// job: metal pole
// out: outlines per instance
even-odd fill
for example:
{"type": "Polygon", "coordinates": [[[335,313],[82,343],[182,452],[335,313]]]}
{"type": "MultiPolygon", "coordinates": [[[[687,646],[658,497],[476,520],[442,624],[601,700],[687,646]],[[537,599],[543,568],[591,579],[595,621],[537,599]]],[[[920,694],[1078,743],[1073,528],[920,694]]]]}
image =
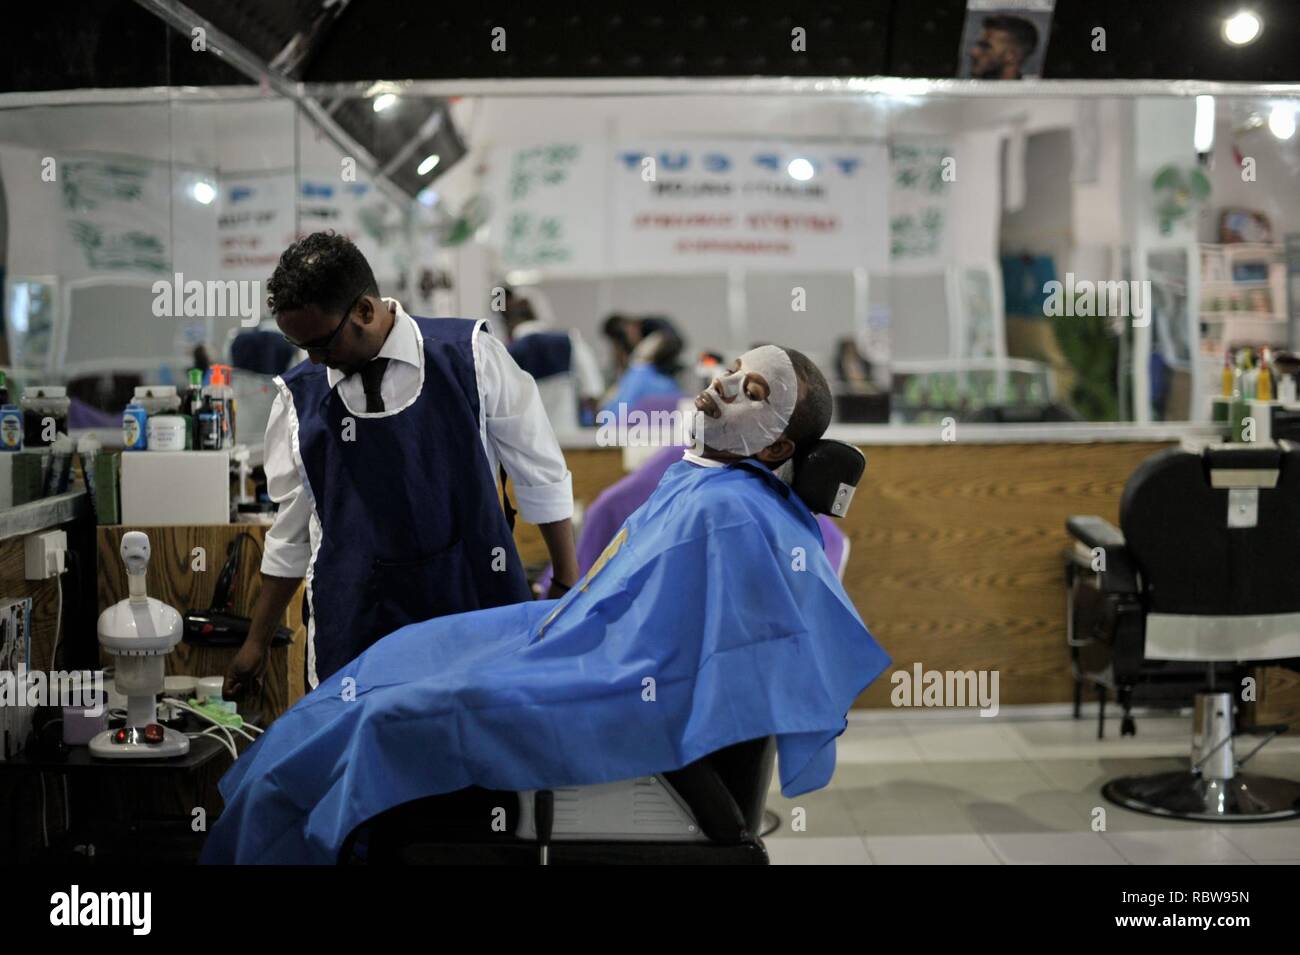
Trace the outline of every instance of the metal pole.
{"type": "Polygon", "coordinates": [[[377,187],[399,204],[409,203],[412,197],[385,176],[380,164],[372,154],[348,134],[317,101],[306,94],[302,85],[279,73],[272,71],[248,49],[182,3],[171,0],[134,0],[141,6],[188,37],[196,27],[204,31],[207,51],[228,63],[233,68],[298,105],[311,123],[347,155],[356,159],[359,166],[371,174],[377,187]]]}

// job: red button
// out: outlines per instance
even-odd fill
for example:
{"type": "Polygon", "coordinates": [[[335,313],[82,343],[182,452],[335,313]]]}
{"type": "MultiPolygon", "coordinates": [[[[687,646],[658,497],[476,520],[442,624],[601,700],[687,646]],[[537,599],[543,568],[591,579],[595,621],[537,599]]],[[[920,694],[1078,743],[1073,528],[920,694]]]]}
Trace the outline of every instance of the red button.
{"type": "Polygon", "coordinates": [[[118,729],[114,735],[113,739],[115,743],[121,744],[127,742],[127,733],[125,729],[118,729]]]}
{"type": "Polygon", "coordinates": [[[209,623],[205,623],[201,628],[201,634],[205,634],[204,635],[212,633],[215,629],[213,624],[209,623]]]}
{"type": "Polygon", "coordinates": [[[164,732],[163,727],[157,724],[148,724],[144,729],[144,738],[147,743],[155,744],[160,743],[164,740],[164,732]]]}

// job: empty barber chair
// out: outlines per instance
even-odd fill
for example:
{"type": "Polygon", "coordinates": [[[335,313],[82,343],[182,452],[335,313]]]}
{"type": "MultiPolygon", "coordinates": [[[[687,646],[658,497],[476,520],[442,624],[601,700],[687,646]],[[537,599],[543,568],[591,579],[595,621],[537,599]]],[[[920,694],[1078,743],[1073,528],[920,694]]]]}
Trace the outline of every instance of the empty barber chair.
{"type": "Polygon", "coordinates": [[[1071,517],[1066,526],[1077,542],[1066,573],[1070,591],[1068,637],[1077,681],[1090,683],[1117,693],[1129,731],[1135,692],[1155,690],[1176,698],[1190,687],[1195,703],[1191,761],[1185,771],[1113,779],[1102,791],[1115,804],[1150,814],[1201,820],[1271,820],[1300,816],[1300,783],[1241,772],[1252,756],[1287,726],[1243,726],[1236,703],[1250,667],[1266,664],[1300,669],[1300,577],[1295,560],[1300,551],[1300,445],[1285,441],[1275,444],[1210,446],[1199,454],[1182,448],[1161,451],[1144,461],[1127,481],[1120,505],[1120,529],[1098,517],[1071,517]],[[1239,755],[1235,737],[1254,736],[1261,741],[1239,755]]]}
{"type": "MultiPolygon", "coordinates": [[[[677,770],[606,784],[517,793],[474,788],[406,803],[378,816],[354,833],[340,860],[355,862],[362,844],[367,864],[768,864],[760,830],[776,753],[775,737],[752,739],[720,750],[677,770]]],[[[815,513],[844,517],[865,468],[865,457],[858,449],[839,441],[822,440],[798,464],[791,487],[815,513]]]]}

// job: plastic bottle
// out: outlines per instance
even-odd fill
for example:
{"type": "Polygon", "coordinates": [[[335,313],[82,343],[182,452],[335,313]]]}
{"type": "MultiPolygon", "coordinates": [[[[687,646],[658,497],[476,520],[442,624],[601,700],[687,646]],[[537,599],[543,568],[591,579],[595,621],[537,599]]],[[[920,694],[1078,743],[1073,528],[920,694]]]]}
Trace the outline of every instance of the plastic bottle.
{"type": "Polygon", "coordinates": [[[202,450],[221,450],[224,446],[225,406],[219,383],[219,378],[215,365],[208,384],[202,388],[203,399],[202,410],[198,417],[198,447],[202,450]]]}
{"type": "Polygon", "coordinates": [[[52,447],[59,433],[66,434],[68,430],[68,420],[70,401],[63,386],[32,386],[24,389],[21,401],[24,429],[24,444],[27,448],[52,447]],[[52,422],[53,428],[48,427],[52,422]]]}
{"type": "Polygon", "coordinates": [[[221,448],[232,448],[235,443],[235,418],[234,395],[231,383],[231,368],[226,365],[212,365],[210,382],[205,391],[205,396],[211,398],[211,410],[220,414],[222,419],[222,426],[221,448]]]}
{"type": "Polygon", "coordinates": [[[24,426],[22,412],[17,405],[6,403],[0,407],[0,451],[19,451],[23,449],[24,426]]]}
{"type": "Polygon", "coordinates": [[[124,449],[128,451],[141,451],[147,449],[147,430],[148,412],[142,405],[132,402],[125,407],[123,415],[123,439],[124,449]]]}
{"type": "Polygon", "coordinates": [[[203,389],[202,382],[203,374],[202,370],[195,368],[188,371],[188,385],[182,396],[180,412],[187,418],[186,449],[195,449],[199,448],[198,427],[198,417],[203,409],[203,389]]]}
{"type": "Polygon", "coordinates": [[[1258,400],[1269,401],[1273,400],[1272,379],[1269,366],[1269,358],[1267,350],[1261,352],[1256,388],[1256,396],[1258,400]]]}

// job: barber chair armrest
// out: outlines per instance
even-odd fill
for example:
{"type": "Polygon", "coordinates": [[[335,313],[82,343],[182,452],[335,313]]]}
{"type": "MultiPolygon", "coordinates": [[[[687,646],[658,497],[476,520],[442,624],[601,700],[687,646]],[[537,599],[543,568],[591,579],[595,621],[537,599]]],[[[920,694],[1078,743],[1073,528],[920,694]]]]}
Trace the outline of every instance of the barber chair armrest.
{"type": "Polygon", "coordinates": [[[1109,550],[1125,547],[1125,539],[1122,532],[1107,520],[1094,515],[1076,515],[1067,519],[1066,526],[1071,535],[1089,548],[1100,547],[1109,550]]]}
{"type": "Polygon", "coordinates": [[[1076,542],[1071,558],[1075,571],[1096,574],[1096,587],[1105,593],[1122,594],[1136,594],[1139,590],[1137,570],[1121,530],[1101,517],[1090,515],[1076,515],[1067,519],[1066,528],[1076,542]]]}

